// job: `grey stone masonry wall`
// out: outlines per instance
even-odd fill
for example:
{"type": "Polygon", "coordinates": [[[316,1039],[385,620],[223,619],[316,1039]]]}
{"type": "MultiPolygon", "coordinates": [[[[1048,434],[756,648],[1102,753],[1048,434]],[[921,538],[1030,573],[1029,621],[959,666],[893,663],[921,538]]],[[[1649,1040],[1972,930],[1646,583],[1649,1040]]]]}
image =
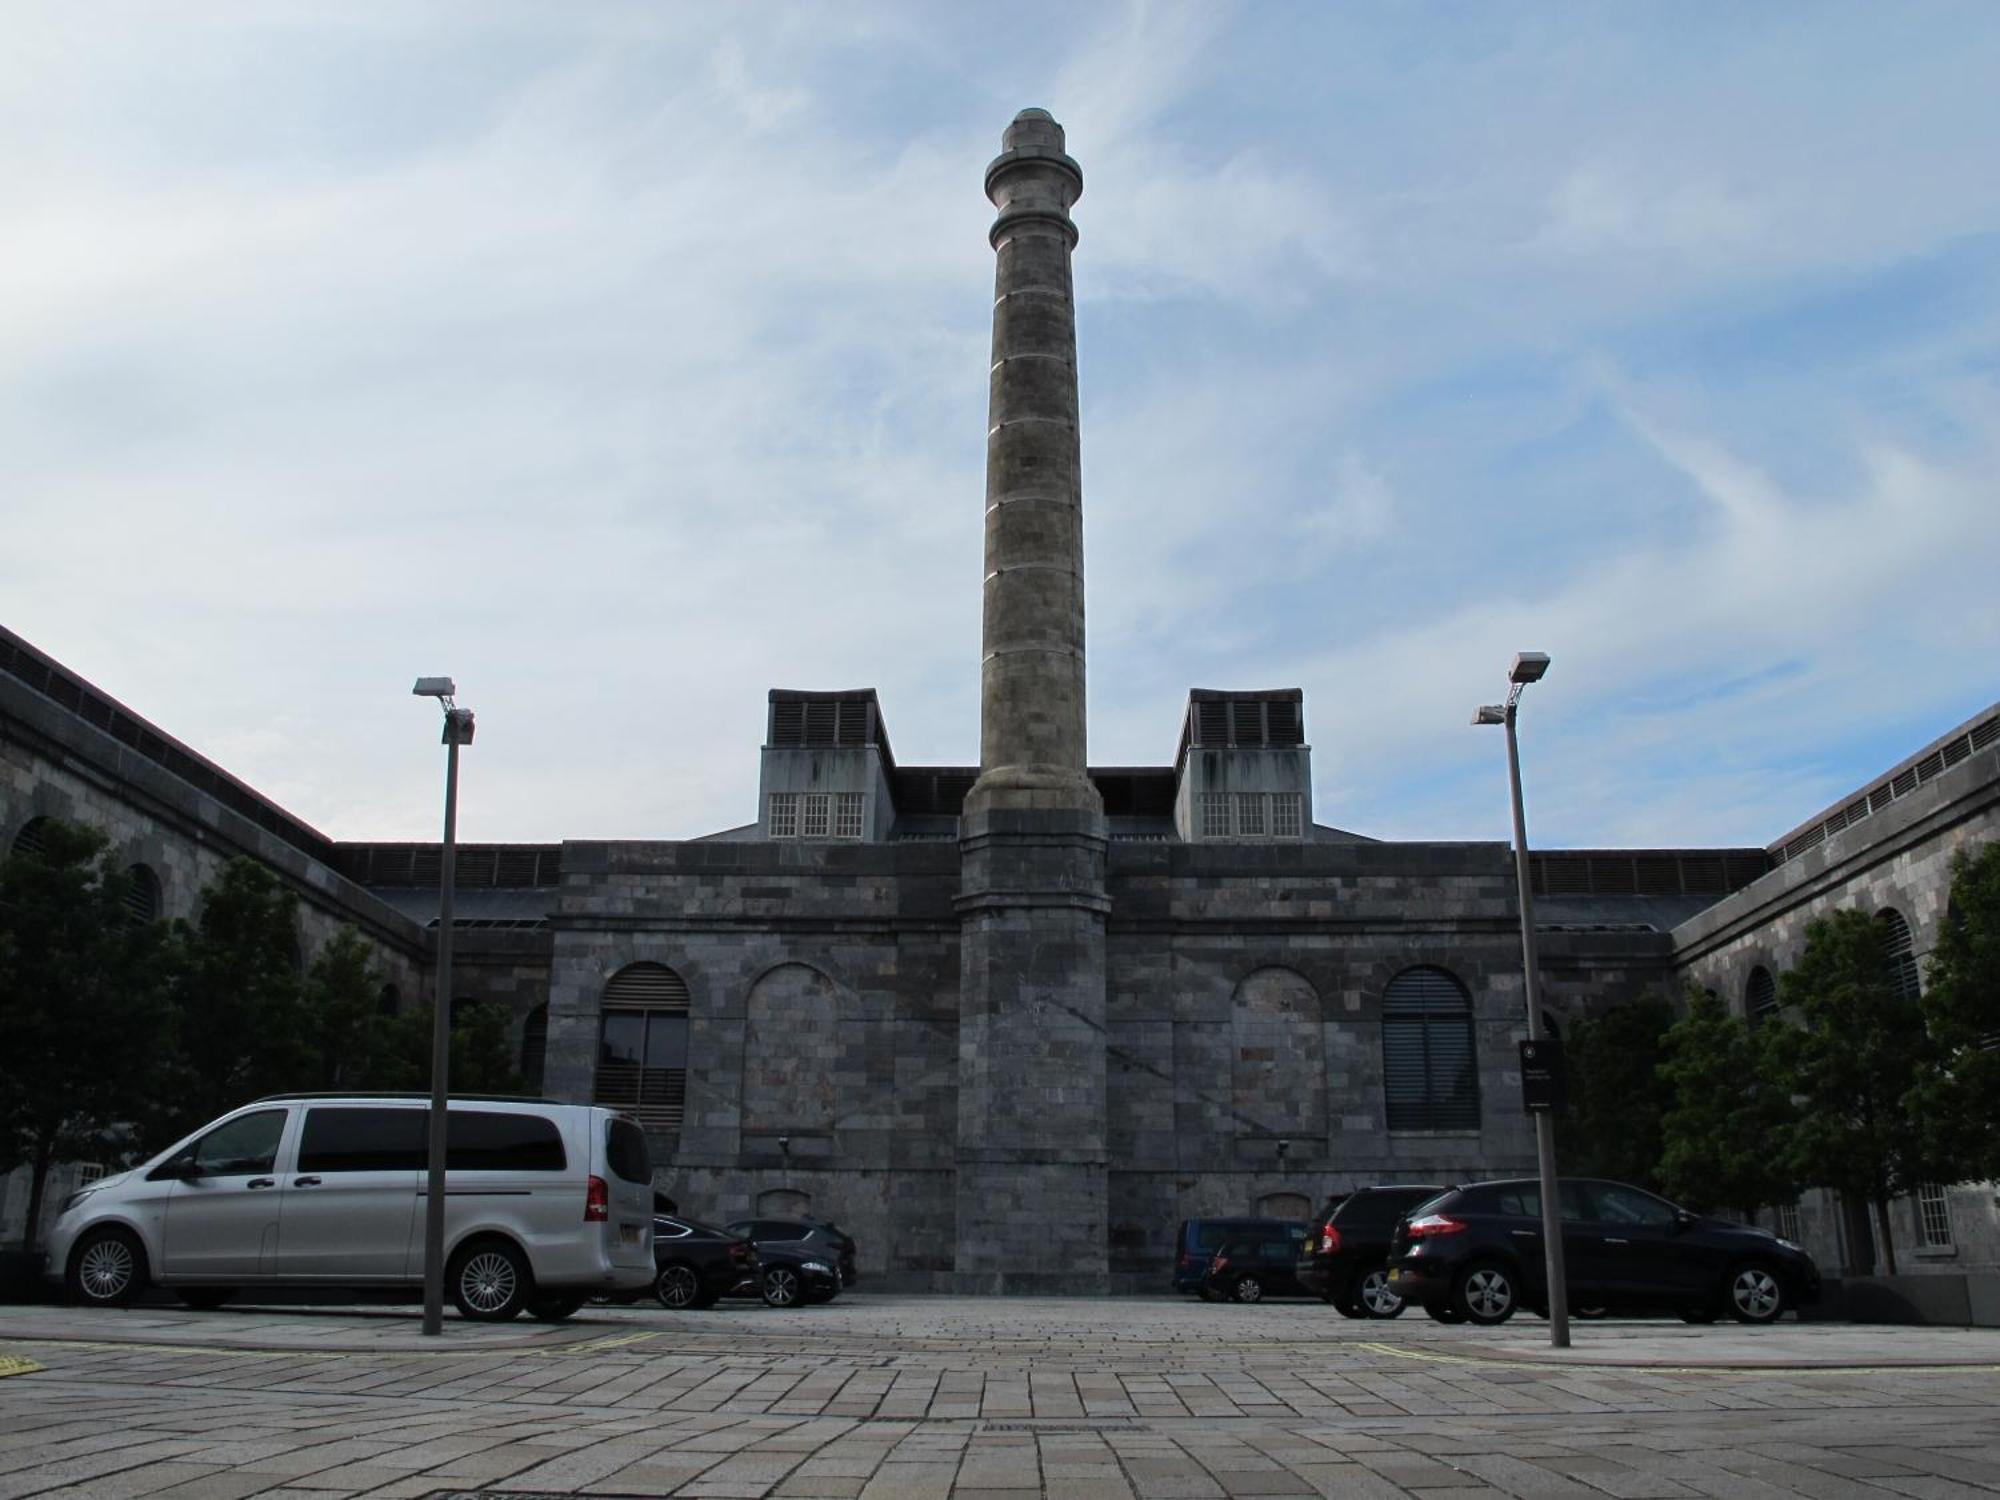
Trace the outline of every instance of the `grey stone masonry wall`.
{"type": "MultiPolygon", "coordinates": [[[[1533,1130],[1521,1108],[1515,1043],[1526,1031],[1512,856],[1502,845],[1185,845],[1130,843],[1110,846],[1107,1016],[1110,1270],[1119,1290],[1155,1290],[1165,1282],[1176,1223],[1188,1217],[1285,1211],[1370,1182],[1456,1180],[1534,1170],[1533,1130]],[[1384,1114],[1380,1005],[1388,980],[1414,964],[1451,971],[1472,996],[1481,1104],[1480,1127],[1464,1132],[1390,1132],[1384,1114]]],[[[1671,952],[1663,934],[1593,934],[1590,955],[1551,954],[1564,1006],[1616,1004],[1669,981],[1671,952]]]]}
{"type": "Polygon", "coordinates": [[[636,960],[663,963],[681,976],[689,990],[690,1044],[684,1124],[678,1134],[653,1137],[657,1183],[695,1217],[722,1223],[773,1203],[839,1221],[860,1243],[862,1272],[871,1284],[920,1290],[941,1283],[953,1253],[953,1150],[958,1127],[958,851],[955,844],[740,843],[571,843],[563,850],[564,886],[554,921],[545,1091],[552,1097],[582,1101],[592,1097],[602,993],[612,975],[636,960]]]}

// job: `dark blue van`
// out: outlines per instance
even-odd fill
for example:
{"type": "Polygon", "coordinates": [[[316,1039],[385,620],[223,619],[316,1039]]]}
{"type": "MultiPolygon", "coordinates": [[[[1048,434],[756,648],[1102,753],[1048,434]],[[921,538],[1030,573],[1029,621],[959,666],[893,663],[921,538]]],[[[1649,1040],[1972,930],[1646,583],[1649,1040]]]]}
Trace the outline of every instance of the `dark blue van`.
{"type": "Polygon", "coordinates": [[[1309,1226],[1302,1221],[1248,1216],[1191,1219],[1180,1222],[1176,1239],[1172,1286],[1178,1292],[1195,1293],[1200,1289],[1214,1254],[1231,1238],[1273,1238],[1282,1235],[1290,1241],[1296,1251],[1303,1253],[1309,1226]]]}

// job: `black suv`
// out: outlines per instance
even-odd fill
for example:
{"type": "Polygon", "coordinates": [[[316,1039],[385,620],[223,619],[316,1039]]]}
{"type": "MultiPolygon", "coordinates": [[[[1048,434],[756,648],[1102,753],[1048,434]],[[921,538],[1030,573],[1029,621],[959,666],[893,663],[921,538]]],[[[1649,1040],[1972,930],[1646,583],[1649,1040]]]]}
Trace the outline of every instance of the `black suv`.
{"type": "Polygon", "coordinates": [[[1229,1238],[1211,1257],[1197,1292],[1204,1300],[1255,1303],[1270,1295],[1303,1295],[1304,1289],[1297,1281],[1298,1243],[1281,1224],[1275,1232],[1229,1238]]]}
{"type": "MultiPolygon", "coordinates": [[[[1689,1322],[1709,1322],[1724,1311],[1744,1323],[1772,1323],[1787,1309],[1818,1301],[1820,1273],[1805,1250],[1764,1230],[1694,1214],[1637,1187],[1599,1179],[1563,1179],[1560,1184],[1566,1278],[1572,1308],[1630,1312],[1676,1312],[1689,1322]]],[[[1389,1256],[1390,1287],[1441,1320],[1498,1324],[1523,1305],[1546,1315],[1547,1301],[1538,1181],[1521,1179],[1462,1186],[1421,1205],[1396,1228],[1389,1256]]]]}
{"type": "Polygon", "coordinates": [[[1385,1264],[1397,1222],[1419,1204],[1447,1191],[1442,1184],[1400,1184],[1364,1187],[1329,1203],[1306,1241],[1296,1270],[1299,1282],[1350,1318],[1395,1318],[1405,1309],[1405,1300],[1388,1286],[1385,1264]]]}
{"type": "Polygon", "coordinates": [[[688,1219],[656,1212],[654,1219],[655,1294],[663,1305],[674,1310],[705,1308],[744,1284],[755,1282],[761,1269],[753,1244],[740,1236],[688,1219]]]}
{"type": "Polygon", "coordinates": [[[858,1283],[855,1240],[832,1223],[802,1218],[756,1218],[736,1221],[727,1226],[730,1233],[742,1236],[755,1243],[761,1256],[776,1251],[798,1257],[803,1261],[820,1261],[829,1265],[837,1277],[835,1292],[858,1283]]]}

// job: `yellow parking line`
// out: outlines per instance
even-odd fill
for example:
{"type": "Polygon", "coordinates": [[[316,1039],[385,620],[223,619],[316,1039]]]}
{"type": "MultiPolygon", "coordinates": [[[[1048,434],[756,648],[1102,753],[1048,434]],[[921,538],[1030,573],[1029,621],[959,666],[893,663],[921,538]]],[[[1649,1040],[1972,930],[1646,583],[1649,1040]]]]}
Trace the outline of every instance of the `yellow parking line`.
{"type": "Polygon", "coordinates": [[[44,1368],[34,1361],[23,1357],[0,1355],[0,1378],[37,1372],[44,1368]]]}
{"type": "Polygon", "coordinates": [[[1805,1366],[1732,1365],[1704,1366],[1594,1362],[1587,1360],[1510,1360],[1433,1352],[1381,1342],[1362,1342],[1356,1346],[1376,1354],[1416,1361],[1463,1366],[1546,1372],[1572,1369],[1649,1374],[1792,1377],[1814,1375],[1868,1375],[2000,1373],[2000,1365],[1805,1366]]]}

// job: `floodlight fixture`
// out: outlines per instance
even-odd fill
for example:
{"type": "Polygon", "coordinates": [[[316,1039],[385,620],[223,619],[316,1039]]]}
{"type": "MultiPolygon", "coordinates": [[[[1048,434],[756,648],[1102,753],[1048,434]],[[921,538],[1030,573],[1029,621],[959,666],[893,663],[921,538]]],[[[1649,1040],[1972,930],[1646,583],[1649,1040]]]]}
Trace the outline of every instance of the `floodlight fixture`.
{"type": "Polygon", "coordinates": [[[1509,681],[1517,685],[1523,685],[1539,681],[1545,674],[1551,661],[1547,654],[1538,652],[1522,652],[1515,656],[1509,675],[1509,681]]]}
{"type": "Polygon", "coordinates": [[[1504,705],[1483,705],[1476,709],[1471,721],[1474,726],[1501,725],[1506,722],[1506,709],[1504,705]]]}
{"type": "Polygon", "coordinates": [[[447,699],[455,697],[455,683],[450,676],[425,676],[417,679],[412,690],[413,695],[447,699]]]}

